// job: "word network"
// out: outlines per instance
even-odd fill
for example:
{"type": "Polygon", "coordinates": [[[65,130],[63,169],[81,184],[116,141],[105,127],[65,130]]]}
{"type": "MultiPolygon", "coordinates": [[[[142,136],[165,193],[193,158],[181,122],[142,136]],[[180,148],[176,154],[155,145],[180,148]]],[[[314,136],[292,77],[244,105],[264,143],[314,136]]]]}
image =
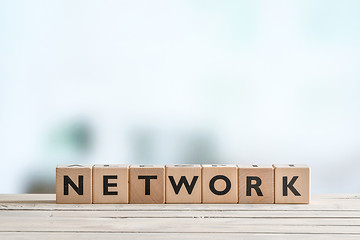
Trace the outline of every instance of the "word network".
{"type": "Polygon", "coordinates": [[[286,165],[227,165],[222,164],[188,165],[168,165],[164,166],[154,165],[122,165],[118,164],[108,165],[95,164],[97,165],[59,165],[56,169],[56,203],[85,204],[137,204],[192,203],[209,203],[270,204],[289,203],[308,204],[310,199],[310,168],[305,165],[290,164],[286,165]]]}

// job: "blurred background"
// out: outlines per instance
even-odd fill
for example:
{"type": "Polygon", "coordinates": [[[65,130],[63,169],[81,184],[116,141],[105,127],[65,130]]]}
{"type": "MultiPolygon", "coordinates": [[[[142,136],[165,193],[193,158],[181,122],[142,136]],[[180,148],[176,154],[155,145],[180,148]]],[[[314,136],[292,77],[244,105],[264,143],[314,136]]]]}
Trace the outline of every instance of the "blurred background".
{"type": "Polygon", "coordinates": [[[57,164],[80,163],[172,164],[177,163],[237,163],[241,164],[304,163],[312,167],[312,193],[360,193],[359,173],[360,166],[360,1],[319,0],[279,1],[92,1],[0,0],[0,193],[36,193],[55,192],[55,169],[57,164]]]}

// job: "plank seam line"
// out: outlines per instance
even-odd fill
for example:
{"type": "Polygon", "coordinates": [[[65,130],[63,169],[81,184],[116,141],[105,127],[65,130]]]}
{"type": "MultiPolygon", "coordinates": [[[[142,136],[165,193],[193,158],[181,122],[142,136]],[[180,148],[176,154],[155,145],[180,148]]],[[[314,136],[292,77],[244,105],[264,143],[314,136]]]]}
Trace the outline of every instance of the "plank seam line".
{"type": "Polygon", "coordinates": [[[99,212],[141,212],[145,211],[152,212],[195,212],[199,211],[206,212],[341,212],[345,211],[350,212],[359,212],[360,209],[331,209],[319,210],[315,209],[311,210],[304,209],[284,210],[275,210],[261,209],[257,210],[249,209],[216,209],[212,210],[206,209],[194,209],[190,210],[172,209],[171,210],[167,209],[42,209],[10,208],[2,208],[0,211],[37,211],[47,212],[50,211],[58,211],[69,212],[71,211],[76,212],[80,211],[99,212]]]}
{"type": "Polygon", "coordinates": [[[172,234],[170,233],[179,234],[185,234],[183,233],[190,234],[267,234],[271,235],[286,234],[293,235],[297,234],[306,235],[355,235],[360,235],[360,232],[348,233],[336,233],[338,232],[333,233],[329,232],[325,233],[307,233],[287,232],[149,232],[127,231],[88,231],[90,232],[82,231],[0,231],[0,233],[73,233],[90,234],[107,233],[111,233],[142,234],[172,234]]]}

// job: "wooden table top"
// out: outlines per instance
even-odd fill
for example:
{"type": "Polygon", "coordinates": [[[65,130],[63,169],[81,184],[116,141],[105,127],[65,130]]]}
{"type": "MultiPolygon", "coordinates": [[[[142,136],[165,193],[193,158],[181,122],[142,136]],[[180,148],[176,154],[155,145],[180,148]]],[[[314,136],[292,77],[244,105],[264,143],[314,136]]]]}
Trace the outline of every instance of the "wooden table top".
{"type": "Polygon", "coordinates": [[[185,204],[171,204],[149,205],[127,204],[66,204],[60,205],[55,203],[55,194],[28,194],[14,195],[0,194],[0,239],[132,239],[232,239],[283,239],[288,236],[294,239],[360,239],[360,194],[324,195],[313,195],[311,203],[307,205],[285,204],[185,204]]]}

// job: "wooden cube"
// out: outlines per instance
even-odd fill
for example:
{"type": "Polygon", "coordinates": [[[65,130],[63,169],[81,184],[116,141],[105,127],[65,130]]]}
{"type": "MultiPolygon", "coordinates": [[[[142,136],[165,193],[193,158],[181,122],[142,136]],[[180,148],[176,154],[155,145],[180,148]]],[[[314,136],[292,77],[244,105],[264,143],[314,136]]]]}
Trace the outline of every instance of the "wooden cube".
{"type": "Polygon", "coordinates": [[[112,204],[121,203],[128,203],[128,199],[129,191],[128,192],[129,175],[128,171],[129,167],[128,165],[115,164],[107,165],[97,164],[93,166],[93,203],[114,203],[112,204]]]}
{"type": "Polygon", "coordinates": [[[92,202],[92,165],[58,165],[56,169],[56,203],[65,203],[78,204],[76,203],[91,204],[92,202]]]}
{"type": "Polygon", "coordinates": [[[305,165],[288,164],[290,165],[274,165],[275,173],[275,203],[309,203],[310,199],[310,168],[305,165]]]}
{"type": "Polygon", "coordinates": [[[130,203],[136,203],[143,204],[147,203],[154,204],[161,204],[165,203],[165,170],[164,166],[154,165],[131,165],[130,168],[130,203]]]}
{"type": "Polygon", "coordinates": [[[201,203],[201,165],[167,165],[165,170],[166,172],[165,186],[166,196],[166,203],[201,203]]]}
{"type": "Polygon", "coordinates": [[[238,165],[239,187],[239,203],[249,204],[268,203],[270,204],[274,203],[274,170],[272,165],[238,165]]]}
{"type": "Polygon", "coordinates": [[[202,165],[202,203],[238,203],[238,186],[237,169],[236,165],[202,165]]]}

